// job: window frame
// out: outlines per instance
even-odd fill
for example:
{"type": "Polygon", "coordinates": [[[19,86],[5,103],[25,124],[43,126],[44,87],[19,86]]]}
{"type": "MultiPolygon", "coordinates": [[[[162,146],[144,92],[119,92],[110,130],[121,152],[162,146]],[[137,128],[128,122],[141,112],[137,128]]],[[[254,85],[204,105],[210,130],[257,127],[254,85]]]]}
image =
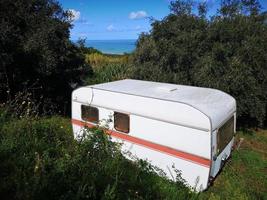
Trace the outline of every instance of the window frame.
{"type": "Polygon", "coordinates": [[[217,129],[216,140],[216,154],[219,155],[226,147],[233,138],[235,134],[235,117],[233,116],[229,118],[221,127],[217,129]],[[229,127],[230,126],[232,133],[231,132],[231,137],[225,134],[227,134],[224,129],[229,127]],[[223,139],[221,136],[222,134],[226,135],[223,139]],[[224,142],[223,143],[223,144],[220,143],[224,142]]]}
{"type": "Polygon", "coordinates": [[[114,128],[115,130],[123,133],[128,134],[130,133],[130,115],[125,113],[114,111],[113,117],[114,119],[114,128]],[[117,114],[127,116],[128,120],[128,128],[127,132],[123,130],[117,128],[116,125],[116,115],[119,115],[117,114]]]}
{"type": "Polygon", "coordinates": [[[81,119],[85,121],[90,123],[97,124],[99,121],[99,109],[96,107],[89,105],[83,105],[82,103],[81,108],[81,119]],[[87,117],[86,119],[83,115],[83,109],[84,107],[90,109],[96,109],[97,113],[97,118],[96,116],[97,120],[95,121],[91,121],[93,120],[89,121],[87,117]]]}

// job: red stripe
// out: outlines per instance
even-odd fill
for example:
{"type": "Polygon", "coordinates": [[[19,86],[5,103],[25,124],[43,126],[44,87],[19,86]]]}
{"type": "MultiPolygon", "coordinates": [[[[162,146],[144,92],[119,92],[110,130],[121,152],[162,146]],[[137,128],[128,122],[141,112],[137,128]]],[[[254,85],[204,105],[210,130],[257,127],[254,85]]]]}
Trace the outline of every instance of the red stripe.
{"type": "Polygon", "coordinates": [[[80,126],[85,126],[91,128],[95,127],[95,125],[93,125],[93,124],[81,121],[80,120],[72,119],[72,124],[74,124],[80,126]]]}
{"type": "MultiPolygon", "coordinates": [[[[211,161],[208,159],[195,155],[188,153],[183,152],[163,145],[158,144],[145,140],[128,135],[115,131],[111,130],[107,130],[106,133],[114,137],[133,143],[158,151],[177,157],[206,167],[210,167],[211,161]]],[[[84,122],[74,119],[72,119],[72,123],[79,126],[86,126],[90,128],[95,127],[93,124],[84,122]]]]}

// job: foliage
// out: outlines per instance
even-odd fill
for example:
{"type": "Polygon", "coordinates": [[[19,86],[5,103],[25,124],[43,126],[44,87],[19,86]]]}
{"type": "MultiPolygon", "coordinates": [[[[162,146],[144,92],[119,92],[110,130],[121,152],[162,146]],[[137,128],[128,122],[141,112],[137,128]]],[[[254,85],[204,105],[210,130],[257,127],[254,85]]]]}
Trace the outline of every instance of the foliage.
{"type": "Polygon", "coordinates": [[[90,85],[95,84],[113,81],[119,80],[126,79],[131,77],[133,72],[133,67],[129,64],[107,64],[105,65],[93,68],[93,76],[89,77],[86,82],[86,83],[90,85]]]}
{"type": "Polygon", "coordinates": [[[197,195],[185,187],[178,175],[177,182],[170,181],[163,177],[158,176],[154,170],[156,169],[144,160],[131,161],[125,158],[121,153],[119,145],[111,142],[108,136],[99,128],[90,130],[91,134],[84,137],[79,141],[74,140],[70,124],[68,119],[57,117],[36,119],[26,118],[18,120],[11,119],[5,120],[4,124],[0,124],[0,190],[1,199],[195,199],[197,195]]]}
{"type": "Polygon", "coordinates": [[[173,83],[208,87],[220,89],[230,94],[236,98],[238,109],[238,119],[239,125],[255,126],[259,125],[262,126],[267,114],[267,57],[265,52],[267,51],[267,35],[266,14],[260,12],[260,3],[256,0],[226,0],[222,2],[219,12],[210,18],[206,18],[207,6],[204,4],[197,5],[199,11],[197,15],[193,12],[195,4],[190,1],[177,0],[172,2],[170,8],[172,13],[167,16],[161,21],[154,20],[152,23],[152,29],[150,33],[141,35],[137,43],[137,48],[134,54],[134,78],[173,83]]]}
{"type": "Polygon", "coordinates": [[[70,107],[70,95],[73,87],[81,84],[83,79],[89,71],[90,68],[84,63],[84,56],[79,48],[70,42],[69,37],[69,29],[71,28],[70,13],[63,10],[58,2],[54,0],[16,0],[12,1],[6,0],[1,0],[0,3],[0,68],[0,89],[1,93],[0,102],[4,102],[8,99],[13,99],[16,94],[34,85],[31,91],[36,99],[43,97],[45,102],[49,105],[53,104],[57,106],[57,110],[63,110],[70,107]]]}
{"type": "Polygon", "coordinates": [[[163,176],[157,176],[158,169],[142,160],[131,161],[124,158],[120,151],[120,144],[112,143],[102,128],[90,129],[91,134],[78,141],[74,140],[69,120],[61,117],[43,118],[36,119],[30,118],[16,119],[8,118],[0,111],[0,193],[1,199],[211,199],[266,199],[267,179],[266,175],[267,155],[267,131],[263,130],[237,133],[236,141],[237,145],[242,137],[243,143],[233,152],[232,157],[227,163],[211,187],[203,193],[195,194],[185,187],[179,175],[176,182],[170,181],[163,176]]]}
{"type": "Polygon", "coordinates": [[[86,54],[86,59],[85,57],[86,62],[94,68],[109,64],[127,64],[129,61],[130,56],[128,54],[122,55],[109,55],[96,52],[97,53],[94,53],[86,54]]]}
{"type": "Polygon", "coordinates": [[[96,53],[89,53],[91,54],[86,54],[86,62],[91,66],[92,66],[93,71],[92,75],[87,78],[85,83],[91,85],[106,82],[114,81],[124,79],[131,78],[133,74],[132,57],[133,56],[129,54],[119,55],[108,54],[96,53]]]}

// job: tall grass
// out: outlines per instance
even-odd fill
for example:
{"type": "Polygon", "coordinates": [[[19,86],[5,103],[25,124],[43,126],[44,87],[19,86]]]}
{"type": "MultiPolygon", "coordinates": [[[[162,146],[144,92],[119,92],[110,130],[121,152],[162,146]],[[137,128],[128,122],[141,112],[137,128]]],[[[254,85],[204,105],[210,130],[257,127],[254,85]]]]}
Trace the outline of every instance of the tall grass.
{"type": "Polygon", "coordinates": [[[8,118],[3,113],[0,120],[0,195],[1,199],[194,199],[197,195],[184,185],[181,178],[177,175],[177,181],[170,181],[163,176],[161,177],[156,173],[157,169],[152,166],[147,162],[142,160],[130,161],[123,156],[120,150],[120,145],[113,143],[101,128],[90,129],[91,134],[87,134],[79,141],[74,140],[72,130],[69,119],[59,117],[43,118],[24,118],[20,119],[8,118]]]}
{"type": "Polygon", "coordinates": [[[131,65],[129,64],[105,64],[107,65],[100,66],[93,69],[93,76],[89,77],[86,82],[86,84],[92,85],[90,84],[95,84],[113,81],[125,79],[127,78],[131,78],[133,73],[133,69],[131,65]]]}
{"type": "Polygon", "coordinates": [[[93,67],[97,67],[109,64],[127,64],[129,61],[130,57],[131,56],[127,54],[125,55],[111,55],[96,53],[92,53],[90,54],[86,54],[86,58],[85,59],[86,63],[87,63],[93,67]]]}

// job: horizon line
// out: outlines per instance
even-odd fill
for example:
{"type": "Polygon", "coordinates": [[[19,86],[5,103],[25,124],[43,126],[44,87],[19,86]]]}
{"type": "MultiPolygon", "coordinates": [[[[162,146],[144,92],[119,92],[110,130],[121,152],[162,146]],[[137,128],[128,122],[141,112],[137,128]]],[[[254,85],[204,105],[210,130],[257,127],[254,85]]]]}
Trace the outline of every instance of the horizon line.
{"type": "MultiPolygon", "coordinates": [[[[111,40],[109,41],[116,40],[138,40],[138,38],[130,38],[128,39],[87,39],[84,41],[106,41],[111,40]]],[[[80,39],[78,38],[76,39],[71,39],[72,41],[76,41],[80,39]]]]}

